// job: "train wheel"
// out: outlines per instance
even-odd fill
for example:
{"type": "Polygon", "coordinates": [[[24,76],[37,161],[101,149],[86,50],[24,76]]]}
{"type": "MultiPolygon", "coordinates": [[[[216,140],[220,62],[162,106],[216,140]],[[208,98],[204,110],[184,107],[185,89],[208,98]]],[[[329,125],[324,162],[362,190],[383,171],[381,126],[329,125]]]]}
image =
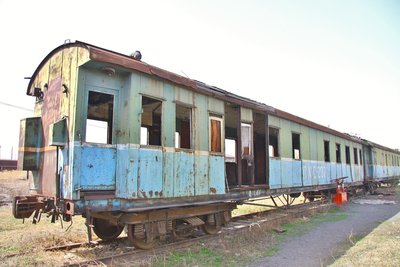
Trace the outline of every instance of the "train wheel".
{"type": "Polygon", "coordinates": [[[151,229],[152,225],[148,223],[146,224],[129,225],[127,226],[128,230],[128,238],[130,242],[134,247],[139,249],[148,250],[153,248],[155,244],[155,240],[153,238],[151,229]]]}
{"type": "Polygon", "coordinates": [[[123,227],[119,225],[114,225],[108,222],[107,220],[98,218],[93,218],[93,230],[94,232],[100,239],[108,241],[116,239],[121,233],[123,229],[123,227]]]}
{"type": "Polygon", "coordinates": [[[217,214],[210,214],[205,217],[205,224],[203,225],[202,226],[203,231],[208,234],[213,235],[218,233],[221,229],[221,225],[217,223],[216,216],[220,216],[217,214]]]}

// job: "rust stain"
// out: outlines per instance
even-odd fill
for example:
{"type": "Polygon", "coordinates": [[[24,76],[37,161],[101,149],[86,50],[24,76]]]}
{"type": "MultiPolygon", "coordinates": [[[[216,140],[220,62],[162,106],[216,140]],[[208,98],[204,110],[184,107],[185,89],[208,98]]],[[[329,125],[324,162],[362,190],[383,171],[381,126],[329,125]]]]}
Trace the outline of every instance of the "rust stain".
{"type": "Polygon", "coordinates": [[[214,194],[216,193],[216,189],[212,187],[210,187],[210,192],[214,194]]]}

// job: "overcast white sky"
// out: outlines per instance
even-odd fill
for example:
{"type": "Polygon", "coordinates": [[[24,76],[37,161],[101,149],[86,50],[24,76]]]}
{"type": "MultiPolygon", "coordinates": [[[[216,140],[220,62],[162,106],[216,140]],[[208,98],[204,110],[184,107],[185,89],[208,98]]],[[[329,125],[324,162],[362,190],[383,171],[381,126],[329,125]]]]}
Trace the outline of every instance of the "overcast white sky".
{"type": "Polygon", "coordinates": [[[10,158],[12,146],[15,159],[18,145],[19,119],[33,115],[27,109],[33,109],[34,99],[25,95],[28,81],[23,78],[31,76],[43,58],[66,39],[79,40],[122,53],[128,54],[137,50],[141,50],[145,62],[182,75],[186,73],[189,77],[256,100],[343,132],[351,133],[392,148],[400,148],[400,1],[395,0],[375,1],[362,0],[310,1],[220,1],[214,0],[190,1],[31,1],[0,0],[1,47],[0,52],[0,117],[2,126],[0,132],[1,158],[10,158]],[[13,107],[6,104],[18,106],[25,109],[13,107]]]}

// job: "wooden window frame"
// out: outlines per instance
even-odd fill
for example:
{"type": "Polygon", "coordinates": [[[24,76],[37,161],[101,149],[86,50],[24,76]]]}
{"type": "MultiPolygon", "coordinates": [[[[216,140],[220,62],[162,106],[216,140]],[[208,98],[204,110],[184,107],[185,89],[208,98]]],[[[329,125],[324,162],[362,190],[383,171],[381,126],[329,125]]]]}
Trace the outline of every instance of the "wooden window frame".
{"type": "Polygon", "coordinates": [[[224,155],[225,151],[224,150],[224,120],[223,116],[221,116],[210,114],[209,117],[209,149],[210,153],[219,154],[224,155]],[[212,151],[212,123],[213,119],[215,121],[219,121],[220,123],[220,150],[222,151],[212,151]]]}

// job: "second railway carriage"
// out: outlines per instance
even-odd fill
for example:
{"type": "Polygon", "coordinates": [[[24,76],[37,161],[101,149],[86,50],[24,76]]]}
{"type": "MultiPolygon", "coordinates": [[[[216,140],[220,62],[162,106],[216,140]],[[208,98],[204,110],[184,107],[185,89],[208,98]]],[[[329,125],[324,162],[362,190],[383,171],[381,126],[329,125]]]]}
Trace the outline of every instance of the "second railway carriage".
{"type": "Polygon", "coordinates": [[[90,238],[92,228],[101,239],[114,239],[127,226],[129,239],[139,248],[150,248],[156,237],[171,233],[180,234],[188,226],[202,226],[207,233],[216,233],[223,223],[229,221],[230,212],[239,202],[252,198],[283,194],[299,195],[302,191],[311,200],[316,193],[335,189],[334,178],[347,177],[346,182],[353,186],[362,185],[365,179],[388,179],[400,176],[399,152],[330,129],[274,108],[205,84],[177,75],[142,62],[139,56],[127,56],[82,42],[66,43],[55,49],[43,60],[34,73],[28,86],[27,94],[36,97],[34,117],[23,119],[21,123],[19,164],[21,169],[29,171],[31,195],[15,197],[13,210],[15,218],[29,218],[34,212],[34,220],[40,218],[40,212],[48,212],[55,219],[60,215],[69,222],[73,215],[80,214],[86,217],[90,238]]]}

